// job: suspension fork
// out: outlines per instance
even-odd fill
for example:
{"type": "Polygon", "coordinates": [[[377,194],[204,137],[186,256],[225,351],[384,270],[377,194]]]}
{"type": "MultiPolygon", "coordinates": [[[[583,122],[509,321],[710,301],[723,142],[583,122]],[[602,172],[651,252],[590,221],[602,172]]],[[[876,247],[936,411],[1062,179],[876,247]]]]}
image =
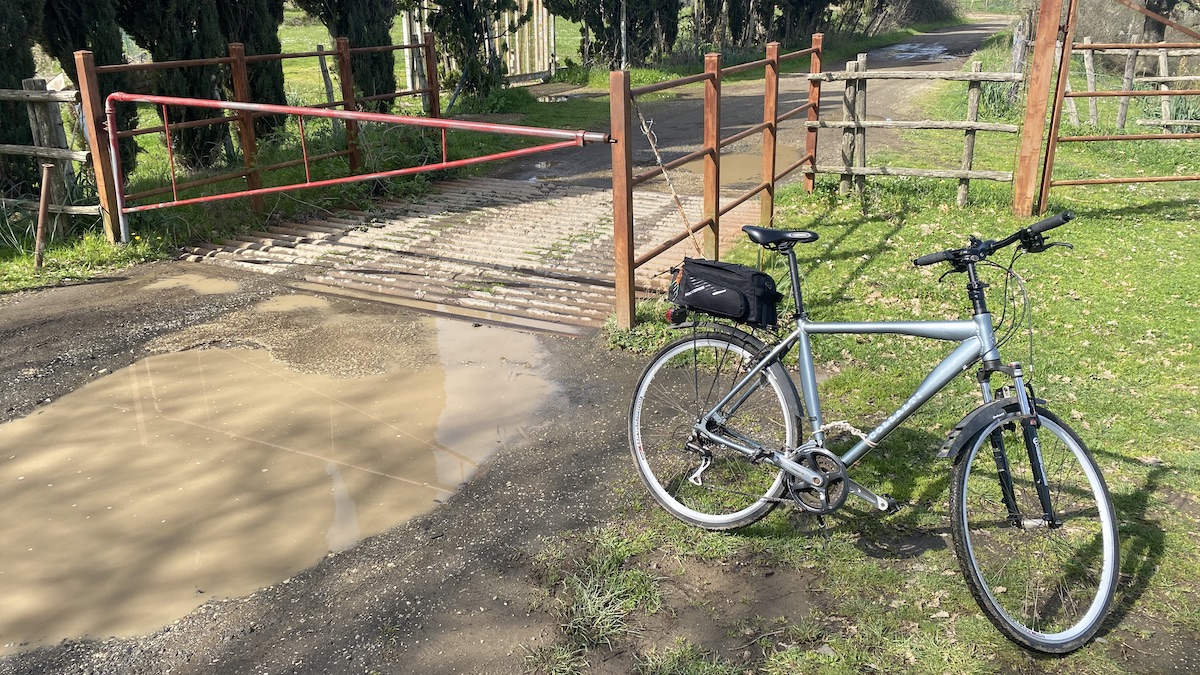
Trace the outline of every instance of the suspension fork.
{"type": "MultiPolygon", "coordinates": [[[[989,441],[997,472],[997,477],[1001,491],[1002,498],[1008,514],[1008,522],[1016,527],[1020,524],[1021,518],[1015,498],[1010,467],[1004,445],[1002,430],[998,428],[989,433],[989,441]]],[[[982,391],[984,403],[989,403],[994,399],[990,384],[991,373],[1000,368],[998,363],[981,369],[977,377],[982,391]]]]}
{"type": "Polygon", "coordinates": [[[1000,428],[990,433],[990,441],[1004,503],[1008,512],[1008,521],[1015,526],[1027,528],[1044,527],[1048,526],[1054,528],[1061,525],[1054,510],[1045,470],[1038,431],[1041,427],[1040,418],[1023,378],[1023,371],[1019,363],[1015,363],[1008,366],[993,365],[982,370],[979,377],[985,399],[992,398],[988,378],[992,371],[1003,372],[1012,378],[1020,410],[1019,423],[1042,513],[1038,519],[1024,519],[1017,505],[1007,453],[1000,428]]]}

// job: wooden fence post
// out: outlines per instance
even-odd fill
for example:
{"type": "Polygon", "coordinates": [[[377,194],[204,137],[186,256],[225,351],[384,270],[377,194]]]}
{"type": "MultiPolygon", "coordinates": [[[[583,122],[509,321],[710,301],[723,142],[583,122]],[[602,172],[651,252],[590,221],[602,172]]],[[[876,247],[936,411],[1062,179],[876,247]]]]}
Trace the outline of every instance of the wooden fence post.
{"type": "MultiPolygon", "coordinates": [[[[342,98],[343,98],[343,109],[347,111],[357,111],[354,89],[354,85],[349,40],[345,37],[339,37],[336,41],[336,47],[342,98]]],[[[347,148],[349,152],[349,164],[351,173],[356,173],[361,170],[363,165],[358,140],[359,130],[357,120],[345,120],[347,148]]]]}
{"type": "MultiPolygon", "coordinates": [[[[256,190],[262,187],[261,175],[257,167],[257,146],[254,115],[248,111],[238,111],[239,138],[244,165],[247,171],[246,178],[246,186],[248,190],[256,190]]],[[[244,44],[231,42],[228,46],[228,53],[231,58],[231,76],[233,88],[234,100],[243,103],[253,103],[253,98],[250,87],[244,44]]],[[[263,195],[252,195],[249,199],[252,208],[261,211],[266,207],[263,195]]]]}
{"type": "Polygon", "coordinates": [[[611,71],[610,76],[610,131],[611,137],[614,244],[615,294],[615,311],[618,328],[632,328],[635,318],[634,277],[634,238],[632,172],[632,122],[630,106],[630,80],[628,71],[611,71]]]}
{"type": "MultiPolygon", "coordinates": [[[[805,155],[811,157],[811,173],[805,173],[803,180],[804,189],[810,194],[814,191],[816,176],[816,162],[818,134],[817,125],[813,124],[807,126],[806,132],[805,155]]],[[[808,91],[808,110],[807,121],[814,123],[819,122],[820,90],[820,80],[810,77],[808,91]]],[[[814,50],[810,57],[810,74],[816,74],[822,71],[822,61],[823,33],[817,33],[812,36],[811,47],[814,50]]]]}
{"type": "Polygon", "coordinates": [[[430,93],[428,95],[429,105],[427,109],[430,118],[441,118],[440,91],[437,69],[436,46],[434,33],[426,31],[424,35],[424,46],[423,50],[424,58],[425,76],[430,93]]]}
{"type": "MultiPolygon", "coordinates": [[[[1172,110],[1171,97],[1167,96],[1161,96],[1161,116],[1163,124],[1162,129],[1163,133],[1174,133],[1175,129],[1165,124],[1171,120],[1172,110]]],[[[1170,76],[1169,69],[1168,53],[1166,49],[1160,49],[1158,55],[1158,59],[1159,73],[1160,77],[1166,78],[1170,76]]],[[[1165,80],[1160,83],[1159,87],[1160,91],[1169,91],[1170,87],[1169,82],[1165,80]]]]}
{"type": "MultiPolygon", "coordinates": [[[[1085,74],[1088,93],[1096,93],[1095,50],[1090,49],[1086,49],[1084,53],[1085,69],[1085,74]]],[[[1089,111],[1089,124],[1092,126],[1097,126],[1099,122],[1098,115],[1098,100],[1094,97],[1089,97],[1088,101],[1089,111]]],[[[1093,42],[1092,37],[1088,36],[1083,39],[1083,44],[1090,44],[1093,42]]]]}
{"type": "MultiPolygon", "coordinates": [[[[1014,29],[1013,41],[1011,55],[1011,63],[1010,72],[1017,73],[1024,73],[1025,55],[1028,43],[1028,37],[1031,27],[1025,20],[1019,20],[1014,29]]],[[[1007,97],[1009,105],[1015,105],[1019,92],[1019,82],[1012,82],[1009,87],[1007,97]]]]}
{"type": "Polygon", "coordinates": [[[1023,126],[1014,178],[1013,210],[1015,215],[1025,217],[1032,215],[1035,190],[1039,177],[1042,144],[1046,128],[1046,112],[1049,101],[1051,79],[1055,66],[1053,56],[1062,9],[1062,0],[1043,0],[1039,9],[1032,67],[1027,95],[1023,126]]]}
{"type": "MultiPolygon", "coordinates": [[[[34,144],[41,147],[61,149],[69,149],[62,121],[59,103],[46,101],[27,103],[28,114],[34,144]]],[[[74,190],[74,172],[71,160],[59,159],[52,161],[56,171],[51,174],[43,171],[43,179],[50,177],[50,202],[56,205],[67,205],[74,190]]],[[[54,238],[64,235],[67,216],[60,212],[56,212],[50,224],[50,237],[54,238]]],[[[46,81],[36,78],[22,80],[22,89],[29,91],[46,91],[46,81]]]]}
{"type": "MultiPolygon", "coordinates": [[[[973,124],[978,121],[978,117],[981,94],[981,80],[974,79],[969,82],[967,121],[973,124]]],[[[963,171],[970,171],[973,167],[973,156],[977,130],[969,127],[965,133],[962,167],[963,171]]],[[[959,179],[959,183],[956,203],[960,208],[965,206],[968,199],[970,178],[964,177],[959,179]]],[[[982,69],[982,63],[976,60],[972,65],[972,73],[980,73],[982,69]]]]}
{"type": "MultiPolygon", "coordinates": [[[[855,120],[860,125],[856,130],[855,156],[857,168],[866,168],[866,138],[867,130],[864,124],[867,116],[867,80],[863,78],[859,80],[855,104],[855,120]]],[[[861,195],[865,191],[866,174],[859,174],[854,179],[856,191],[861,195]]],[[[864,74],[867,70],[866,53],[860,53],[857,58],[857,71],[864,74]]]]}
{"type": "Polygon", "coordinates": [[[103,101],[95,73],[94,56],[90,50],[75,51],[75,60],[79,83],[85,130],[91,154],[102,221],[108,243],[116,243],[118,239],[118,205],[112,172],[112,163],[106,130],[106,119],[103,101]]]}
{"type": "MultiPolygon", "coordinates": [[[[1056,43],[1055,62],[1060,62],[1064,64],[1064,68],[1060,75],[1061,78],[1065,79],[1065,91],[1069,94],[1072,90],[1069,77],[1070,73],[1070,52],[1068,51],[1064,60],[1063,47],[1061,42],[1056,43]]],[[[1079,125],[1079,119],[1077,107],[1074,98],[1065,98],[1063,104],[1068,116],[1070,123],[1077,126],[1079,125]]]]}
{"type": "MultiPolygon", "coordinates": [[[[845,171],[841,176],[839,187],[839,194],[844,195],[849,194],[853,174],[849,170],[853,165],[854,158],[855,134],[853,128],[848,124],[843,128],[841,142],[841,155],[842,165],[845,171]]],[[[854,79],[846,78],[843,97],[843,122],[850,123],[853,119],[857,97],[858,81],[854,79]]],[[[848,62],[845,67],[847,72],[854,72],[857,68],[857,62],[848,62]]]]}
{"type": "Polygon", "coordinates": [[[763,131],[762,181],[766,186],[760,199],[760,215],[759,224],[764,227],[773,227],[777,141],[778,93],[779,67],[779,42],[772,42],[766,46],[766,60],[764,84],[764,105],[763,120],[765,127],[763,131]]]}
{"type": "Polygon", "coordinates": [[[717,53],[708,53],[705,57],[705,72],[707,76],[705,83],[703,144],[706,151],[703,170],[704,210],[703,218],[709,219],[710,225],[705,231],[703,246],[705,257],[710,260],[719,260],[720,250],[720,190],[721,118],[720,113],[721,97],[721,55],[717,53]]]}
{"type": "MultiPolygon", "coordinates": [[[[334,95],[332,83],[324,51],[324,45],[319,44],[315,46],[318,53],[318,62],[325,90],[327,103],[333,104],[337,100],[334,95]]],[[[330,118],[331,126],[335,138],[339,136],[343,133],[343,128],[342,121],[338,119],[330,118]]]]}
{"type": "MultiPolygon", "coordinates": [[[[1136,70],[1136,64],[1139,52],[1138,48],[1131,48],[1127,55],[1122,85],[1122,91],[1132,91],[1133,83],[1136,70]]],[[[1130,97],[1124,96],[1120,98],[1117,116],[1116,125],[1118,129],[1124,129],[1126,125],[1130,97]]],[[[1131,36],[1131,45],[1140,42],[1139,36],[1131,36]]]]}

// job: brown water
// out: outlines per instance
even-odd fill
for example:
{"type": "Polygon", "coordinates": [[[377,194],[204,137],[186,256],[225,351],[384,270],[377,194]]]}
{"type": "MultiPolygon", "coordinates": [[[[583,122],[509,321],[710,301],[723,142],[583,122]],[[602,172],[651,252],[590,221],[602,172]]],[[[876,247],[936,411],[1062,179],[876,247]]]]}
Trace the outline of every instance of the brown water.
{"type": "MultiPolygon", "coordinates": [[[[753,186],[759,184],[762,178],[762,155],[758,154],[729,153],[721,155],[721,182],[723,186],[740,185],[746,185],[753,186]]],[[[776,155],[776,172],[782,171],[797,161],[800,155],[795,149],[789,146],[778,145],[776,155]]],[[[703,159],[690,162],[680,167],[690,172],[703,173],[703,159]]]]}
{"type": "MultiPolygon", "coordinates": [[[[281,581],[319,559],[431,509],[504,445],[519,441],[535,410],[553,390],[538,369],[540,349],[534,336],[445,320],[422,319],[424,337],[403,348],[438,356],[416,360],[423,365],[352,378],[296,372],[263,349],[201,349],[153,356],[94,382],[26,417],[0,426],[0,481],[5,517],[0,524],[0,643],[10,652],[20,645],[50,643],[69,637],[141,634],[169,623],[210,598],[236,596],[281,581]]],[[[328,301],[308,296],[287,296],[260,305],[256,312],[317,312],[317,324],[352,320],[329,310],[328,301]]]]}

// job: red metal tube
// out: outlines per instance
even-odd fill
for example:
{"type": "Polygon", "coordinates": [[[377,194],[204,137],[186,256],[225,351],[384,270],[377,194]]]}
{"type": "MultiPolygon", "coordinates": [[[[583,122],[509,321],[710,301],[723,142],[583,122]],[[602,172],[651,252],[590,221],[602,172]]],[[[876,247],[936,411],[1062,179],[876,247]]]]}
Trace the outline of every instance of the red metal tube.
{"type": "Polygon", "coordinates": [[[143,103],[258,112],[270,114],[299,115],[391,124],[482,132],[557,139],[572,139],[578,145],[594,142],[609,142],[608,135],[600,132],[574,131],[436,118],[428,118],[353,111],[333,110],[270,104],[160,96],[114,92],[107,97],[106,109],[115,102],[143,103]]]}
{"type": "Polygon", "coordinates": [[[562,142],[530,147],[486,156],[469,158],[448,162],[333,179],[248,190],[234,193],[207,196],[161,203],[122,208],[124,213],[132,213],[159,209],[167,207],[203,203],[250,196],[271,194],[304,188],[314,188],[422,173],[463,167],[494,160],[514,158],[546,151],[576,147],[573,141],[562,142]]]}

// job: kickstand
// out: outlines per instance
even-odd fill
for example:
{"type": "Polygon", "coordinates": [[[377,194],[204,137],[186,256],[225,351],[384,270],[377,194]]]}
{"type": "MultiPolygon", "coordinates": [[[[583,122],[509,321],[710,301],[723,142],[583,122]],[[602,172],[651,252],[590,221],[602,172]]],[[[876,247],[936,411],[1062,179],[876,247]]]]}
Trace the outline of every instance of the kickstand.
{"type": "Polygon", "coordinates": [[[795,506],[793,520],[795,528],[805,534],[819,534],[821,538],[826,545],[830,543],[832,538],[824,515],[810,512],[795,506]],[[811,522],[815,522],[816,526],[815,530],[809,526],[811,522]]]}

